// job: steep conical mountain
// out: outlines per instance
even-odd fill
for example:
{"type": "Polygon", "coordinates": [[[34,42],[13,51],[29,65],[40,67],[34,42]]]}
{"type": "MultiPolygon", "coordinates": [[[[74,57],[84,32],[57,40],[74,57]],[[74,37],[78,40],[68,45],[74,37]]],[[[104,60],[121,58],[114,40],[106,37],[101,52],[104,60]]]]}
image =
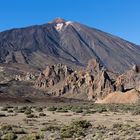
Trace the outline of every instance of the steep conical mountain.
{"type": "Polygon", "coordinates": [[[14,29],[3,32],[0,33],[0,63],[24,63],[32,65],[39,67],[44,67],[47,65],[51,65],[60,62],[72,66],[86,66],[88,61],[93,58],[98,60],[105,68],[111,71],[118,72],[122,72],[130,67],[135,64],[140,64],[140,47],[134,44],[112,35],[93,28],[91,28],[76,22],[67,21],[60,18],[58,18],[44,25],[38,25],[25,28],[18,29],[14,29]]]}

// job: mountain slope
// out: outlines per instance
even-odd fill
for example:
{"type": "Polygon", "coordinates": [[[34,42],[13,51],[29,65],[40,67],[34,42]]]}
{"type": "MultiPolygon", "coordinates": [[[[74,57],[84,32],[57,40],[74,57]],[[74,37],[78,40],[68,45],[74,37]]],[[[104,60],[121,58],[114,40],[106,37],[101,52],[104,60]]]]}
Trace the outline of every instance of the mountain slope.
{"type": "Polygon", "coordinates": [[[74,22],[66,21],[60,18],[59,18],[47,24],[37,26],[33,26],[25,28],[9,30],[4,32],[0,32],[0,63],[17,63],[28,64],[43,68],[47,65],[51,65],[60,62],[74,67],[77,66],[86,66],[88,60],[94,58],[98,60],[104,67],[111,71],[118,72],[122,72],[130,67],[134,64],[140,64],[140,47],[134,44],[109,34],[93,28],[88,27],[84,25],[74,22]]]}

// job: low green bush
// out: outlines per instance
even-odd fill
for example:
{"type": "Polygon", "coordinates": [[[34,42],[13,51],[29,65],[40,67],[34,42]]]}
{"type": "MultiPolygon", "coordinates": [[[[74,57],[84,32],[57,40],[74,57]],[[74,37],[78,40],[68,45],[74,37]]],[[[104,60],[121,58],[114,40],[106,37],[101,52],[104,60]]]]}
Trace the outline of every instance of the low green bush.
{"type": "Polygon", "coordinates": [[[24,114],[28,115],[32,113],[33,111],[29,108],[25,110],[24,113],[24,114]]]}
{"type": "Polygon", "coordinates": [[[43,140],[44,138],[45,137],[41,134],[34,133],[24,136],[21,137],[16,140],[43,140]]]}
{"type": "Polygon", "coordinates": [[[8,107],[6,107],[8,106],[4,107],[0,110],[3,111],[8,111],[8,107]]]}
{"type": "Polygon", "coordinates": [[[42,107],[38,107],[34,109],[38,112],[42,112],[43,110],[43,108],[42,107]]]}
{"type": "Polygon", "coordinates": [[[39,116],[46,116],[46,114],[44,113],[39,113],[39,116]]]}
{"type": "Polygon", "coordinates": [[[83,112],[83,108],[81,107],[74,107],[70,110],[73,112],[78,113],[82,113],[83,112]]]}
{"type": "Polygon", "coordinates": [[[132,111],[132,115],[140,115],[140,107],[137,107],[132,111]]]}
{"type": "Polygon", "coordinates": [[[0,117],[5,117],[6,115],[4,113],[0,113],[0,117]]]}
{"type": "Polygon", "coordinates": [[[33,114],[27,114],[27,116],[25,117],[30,118],[37,118],[37,116],[33,114]]]}
{"type": "Polygon", "coordinates": [[[73,121],[70,125],[62,127],[60,131],[61,137],[64,138],[69,138],[81,136],[86,136],[86,131],[91,125],[91,123],[89,121],[85,120],[79,120],[77,121],[73,121]]]}
{"type": "Polygon", "coordinates": [[[13,111],[14,110],[10,109],[6,112],[11,113],[13,113],[13,111]]]}
{"type": "Polygon", "coordinates": [[[2,137],[3,140],[16,140],[17,137],[16,134],[12,133],[14,132],[11,132],[7,133],[4,135],[2,137]]]}
{"type": "Polygon", "coordinates": [[[50,111],[56,111],[58,109],[56,107],[52,106],[50,107],[48,107],[47,110],[50,111]]]}
{"type": "Polygon", "coordinates": [[[54,131],[52,132],[60,130],[60,127],[56,125],[47,125],[40,130],[42,131],[54,131]]]}
{"type": "Polygon", "coordinates": [[[13,128],[12,130],[13,126],[11,125],[2,125],[0,128],[0,133],[3,134],[12,133],[13,132],[13,128]]]}
{"type": "Polygon", "coordinates": [[[64,107],[59,107],[59,109],[58,107],[56,111],[59,112],[63,112],[61,113],[65,112],[63,113],[68,112],[68,109],[64,107]]]}

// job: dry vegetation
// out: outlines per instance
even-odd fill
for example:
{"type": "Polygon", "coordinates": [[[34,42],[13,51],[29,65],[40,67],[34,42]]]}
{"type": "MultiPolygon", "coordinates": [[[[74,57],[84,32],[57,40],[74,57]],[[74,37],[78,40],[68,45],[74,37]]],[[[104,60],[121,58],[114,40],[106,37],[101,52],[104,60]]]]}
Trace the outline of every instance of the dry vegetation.
{"type": "Polygon", "coordinates": [[[0,139],[5,140],[105,140],[140,140],[140,104],[108,104],[100,105],[102,104],[84,103],[75,103],[71,104],[65,103],[57,103],[49,104],[51,103],[43,105],[18,105],[20,106],[15,105],[11,106],[7,105],[0,107],[0,139]]]}

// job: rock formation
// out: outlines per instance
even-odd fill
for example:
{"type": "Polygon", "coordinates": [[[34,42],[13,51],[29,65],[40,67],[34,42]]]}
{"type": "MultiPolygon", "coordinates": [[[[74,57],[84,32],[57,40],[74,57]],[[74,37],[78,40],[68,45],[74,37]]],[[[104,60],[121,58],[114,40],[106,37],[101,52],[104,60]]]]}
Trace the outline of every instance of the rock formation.
{"type": "Polygon", "coordinates": [[[73,70],[69,68],[65,65],[63,65],[59,63],[60,64],[58,64],[51,66],[47,66],[45,70],[41,73],[40,74],[35,84],[37,87],[42,88],[50,87],[58,83],[63,80],[70,74],[74,71],[73,70]]]}
{"type": "Polygon", "coordinates": [[[115,86],[116,84],[116,90],[121,91],[126,91],[131,89],[135,89],[139,90],[140,80],[140,67],[136,65],[135,65],[131,68],[133,69],[128,70],[117,78],[116,81],[115,86]]]}
{"type": "Polygon", "coordinates": [[[65,65],[59,64],[51,66],[52,67],[49,66],[41,73],[37,80],[35,84],[36,86],[37,87],[45,89],[52,95],[59,96],[72,97],[76,98],[85,99],[85,97],[88,99],[92,100],[92,99],[96,100],[98,98],[103,98],[115,89],[107,73],[103,67],[96,61],[98,60],[90,60],[89,62],[86,70],[83,70],[73,71],[65,65]],[[56,87],[56,85],[60,85],[56,87]]]}
{"type": "Polygon", "coordinates": [[[18,81],[24,81],[35,80],[36,78],[36,74],[31,73],[27,72],[27,73],[15,75],[15,78],[14,79],[18,81]]]}
{"type": "Polygon", "coordinates": [[[134,89],[133,89],[129,91],[128,91],[124,93],[123,93],[119,91],[118,91],[111,93],[104,98],[105,99],[100,100],[100,99],[95,102],[97,103],[105,103],[103,104],[108,103],[106,104],[111,103],[135,103],[139,101],[140,97],[140,93],[138,92],[134,89]]]}
{"type": "Polygon", "coordinates": [[[109,71],[99,63],[99,61],[95,59],[91,59],[88,63],[87,67],[85,69],[81,69],[73,70],[67,66],[63,64],[59,63],[51,66],[47,66],[46,69],[39,73],[38,74],[39,70],[27,69],[31,71],[26,72],[27,68],[20,70],[16,67],[9,67],[1,66],[0,75],[0,83],[1,85],[0,90],[3,92],[7,92],[13,95],[15,94],[19,96],[27,93],[27,89],[32,93],[28,93],[34,96],[41,96],[40,93],[44,96],[49,96],[72,98],[78,99],[91,100],[96,102],[107,103],[115,103],[132,102],[139,100],[140,86],[140,66],[135,65],[129,70],[122,74],[118,76],[109,76],[111,75],[115,75],[115,72],[109,75],[109,71]],[[135,92],[130,92],[134,90],[135,92]],[[10,85],[10,90],[9,88],[10,85]],[[132,94],[127,94],[130,93],[132,94]]]}
{"type": "Polygon", "coordinates": [[[93,77],[94,77],[94,81],[92,87],[90,87],[89,94],[90,96],[89,97],[90,99],[94,98],[98,99],[96,98],[103,98],[111,92],[115,90],[115,88],[112,81],[111,80],[104,67],[100,66],[102,65],[94,59],[93,59],[91,60],[90,60],[87,67],[87,72],[88,70],[93,77]]]}

